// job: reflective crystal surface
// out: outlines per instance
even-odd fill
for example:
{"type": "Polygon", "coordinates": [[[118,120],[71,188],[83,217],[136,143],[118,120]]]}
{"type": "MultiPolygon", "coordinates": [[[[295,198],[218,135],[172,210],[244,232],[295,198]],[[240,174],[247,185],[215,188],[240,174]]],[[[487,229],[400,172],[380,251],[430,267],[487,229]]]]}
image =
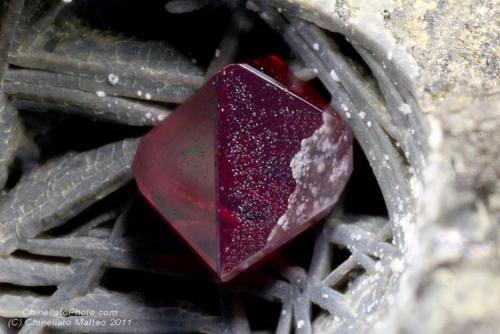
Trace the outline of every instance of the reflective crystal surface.
{"type": "Polygon", "coordinates": [[[229,65],[214,76],[195,94],[176,109],[175,113],[151,131],[142,139],[134,161],[134,174],[140,191],[150,204],[223,281],[227,281],[268,255],[328,213],[336,202],[352,171],[352,135],[350,130],[309,85],[294,78],[280,59],[273,56],[244,64],[229,65]]]}

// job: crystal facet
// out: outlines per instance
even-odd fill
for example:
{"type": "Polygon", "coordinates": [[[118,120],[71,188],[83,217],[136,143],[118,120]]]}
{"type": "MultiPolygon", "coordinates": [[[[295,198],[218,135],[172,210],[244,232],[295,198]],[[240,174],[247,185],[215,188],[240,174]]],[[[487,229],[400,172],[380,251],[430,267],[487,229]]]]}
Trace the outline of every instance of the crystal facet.
{"type": "Polygon", "coordinates": [[[147,134],[141,141],[134,163],[134,174],[140,191],[146,199],[223,281],[227,281],[250,266],[258,262],[328,213],[336,202],[350,175],[352,168],[352,132],[309,85],[294,78],[280,58],[270,57],[245,64],[229,65],[213,77],[194,95],[176,109],[175,113],[147,134]]]}

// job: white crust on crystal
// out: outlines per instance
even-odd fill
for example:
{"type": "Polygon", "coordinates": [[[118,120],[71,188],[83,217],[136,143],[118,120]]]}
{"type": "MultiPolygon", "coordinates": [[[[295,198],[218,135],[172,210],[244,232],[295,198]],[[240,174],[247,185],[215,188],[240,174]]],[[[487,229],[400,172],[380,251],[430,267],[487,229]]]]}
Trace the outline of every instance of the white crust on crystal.
{"type": "Polygon", "coordinates": [[[277,223],[268,236],[268,242],[276,238],[276,236],[306,222],[312,217],[332,206],[337,200],[344,187],[346,181],[338,182],[339,179],[345,179],[352,170],[351,154],[338,155],[337,148],[343,140],[347,140],[349,135],[346,128],[337,138],[333,135],[339,124],[329,113],[323,113],[323,125],[319,128],[309,137],[302,140],[300,149],[291,160],[290,165],[293,177],[296,183],[296,190],[289,196],[287,211],[279,218],[277,223]]]}

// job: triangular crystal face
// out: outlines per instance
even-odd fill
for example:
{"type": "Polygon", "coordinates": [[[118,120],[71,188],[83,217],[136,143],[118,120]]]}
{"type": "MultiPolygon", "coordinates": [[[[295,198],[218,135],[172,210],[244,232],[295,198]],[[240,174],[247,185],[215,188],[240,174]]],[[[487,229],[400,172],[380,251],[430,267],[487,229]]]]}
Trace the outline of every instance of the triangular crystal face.
{"type": "Polygon", "coordinates": [[[142,139],[134,164],[134,174],[141,192],[147,200],[223,281],[227,281],[265,257],[324,216],[335,204],[350,175],[352,167],[352,134],[343,121],[330,110],[323,110],[326,105],[307,85],[292,78],[283,65],[273,67],[274,79],[263,72],[269,73],[269,62],[266,70],[259,64],[251,66],[244,64],[230,65],[214,76],[193,96],[183,104],[167,119],[142,139]]]}
{"type": "Polygon", "coordinates": [[[209,266],[216,274],[219,253],[216,217],[216,208],[215,165],[214,128],[217,103],[217,98],[213,85],[208,84],[201,88],[195,95],[179,106],[173,114],[142,138],[134,160],[133,171],[139,190],[148,202],[209,266]]]}

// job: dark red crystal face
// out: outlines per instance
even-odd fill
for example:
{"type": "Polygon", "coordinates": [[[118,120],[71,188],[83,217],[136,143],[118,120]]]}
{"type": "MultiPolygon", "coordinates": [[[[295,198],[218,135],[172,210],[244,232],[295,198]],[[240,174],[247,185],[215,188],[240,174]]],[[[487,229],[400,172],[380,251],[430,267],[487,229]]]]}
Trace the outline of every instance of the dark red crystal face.
{"type": "Polygon", "coordinates": [[[177,108],[176,112],[145,136],[141,141],[134,163],[134,175],[141,192],[148,201],[224,282],[250,266],[258,262],[328,213],[336,202],[350,175],[352,168],[352,134],[343,121],[330,110],[323,110],[326,105],[308,86],[292,77],[284,64],[278,58],[270,58],[251,65],[239,64],[228,66],[212,78],[193,96],[177,108]]]}

